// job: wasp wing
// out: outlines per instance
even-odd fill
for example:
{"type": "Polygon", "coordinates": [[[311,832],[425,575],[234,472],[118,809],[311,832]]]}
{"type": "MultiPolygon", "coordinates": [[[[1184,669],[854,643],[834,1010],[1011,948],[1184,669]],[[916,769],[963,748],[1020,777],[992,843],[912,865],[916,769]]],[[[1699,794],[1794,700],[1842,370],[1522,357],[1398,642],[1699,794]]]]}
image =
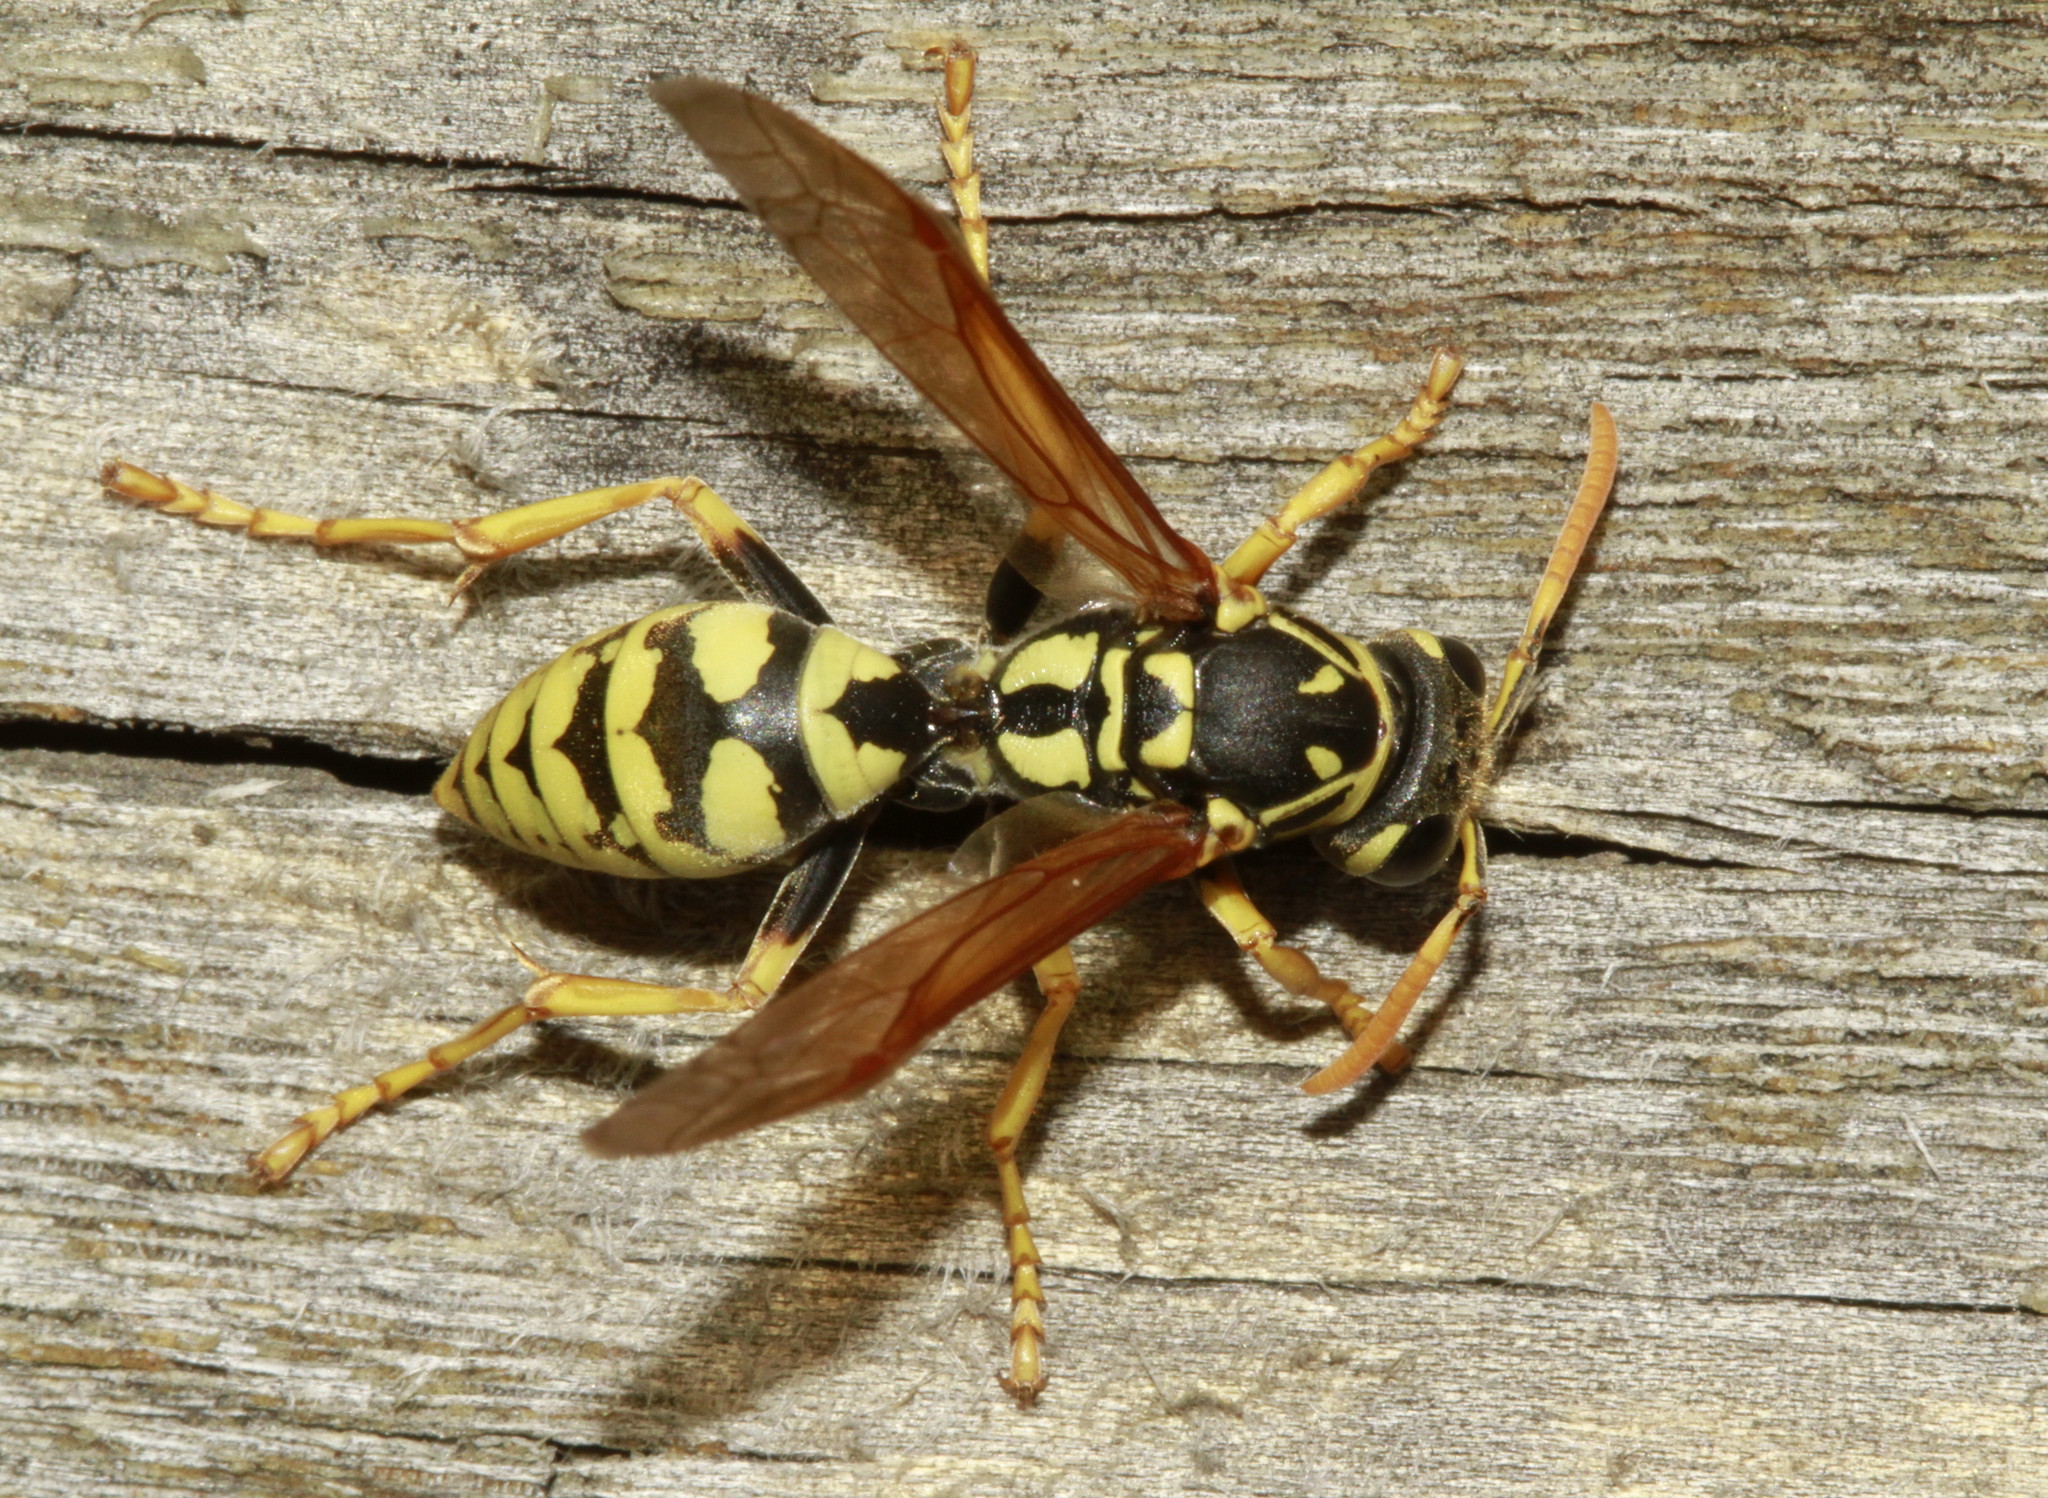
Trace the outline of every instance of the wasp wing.
{"type": "Polygon", "coordinates": [[[868,1089],[910,1057],[926,1039],[959,1014],[1154,884],[1189,874],[1200,865],[1204,834],[1184,807],[1134,811],[944,901],[783,994],[686,1064],[658,1079],[583,1135],[589,1148],[603,1156],[652,1155],[693,1148],[868,1089]]]}
{"type": "Polygon", "coordinates": [[[1009,321],[978,276],[952,223],[871,163],[795,116],[751,93],[697,76],[657,79],[649,90],[837,306],[1032,502],[1107,564],[1151,611],[1171,617],[1196,618],[1215,597],[1215,569],[1206,554],[1171,528],[1139,485],[1009,321]]]}

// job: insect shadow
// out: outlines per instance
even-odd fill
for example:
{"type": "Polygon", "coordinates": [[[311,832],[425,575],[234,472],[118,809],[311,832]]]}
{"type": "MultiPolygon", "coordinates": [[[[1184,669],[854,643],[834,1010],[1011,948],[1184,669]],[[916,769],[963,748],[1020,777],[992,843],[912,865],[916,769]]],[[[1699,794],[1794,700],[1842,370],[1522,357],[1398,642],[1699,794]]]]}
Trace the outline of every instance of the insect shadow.
{"type": "MultiPolygon", "coordinates": [[[[800,365],[774,357],[735,335],[713,328],[683,325],[663,339],[675,361],[676,377],[714,391],[736,421],[757,447],[773,447],[778,487],[788,514],[840,514],[855,520],[863,545],[901,556],[906,575],[944,583],[946,603],[954,610],[950,631],[969,636],[979,628],[986,583],[1017,528],[1016,500],[991,463],[961,446],[949,427],[906,390],[896,400],[827,382],[800,365]],[[914,430],[893,443],[861,439],[860,433],[901,433],[908,420],[914,430]],[[809,434],[833,430],[847,434],[833,440],[809,434]]],[[[778,534],[778,521],[759,496],[735,489],[726,496],[795,561],[801,554],[801,541],[778,534]]],[[[647,472],[679,460],[651,449],[641,461],[647,472]]],[[[828,611],[860,607],[870,600],[821,598],[828,611]]],[[[719,476],[701,475],[718,488],[719,476]]]]}
{"type": "MultiPolygon", "coordinates": [[[[633,1373],[618,1395],[609,1436],[628,1447],[673,1439],[679,1432],[660,1425],[719,1418],[753,1406],[781,1385],[844,1358],[847,1345],[884,1336],[907,1298],[941,1272],[923,1253],[964,1211],[987,1217],[999,1212],[982,1134],[1006,1069],[1007,1041],[967,1049],[943,1036],[932,1049],[956,1063],[967,1058],[973,1081],[933,1092],[914,1084],[890,1090],[884,1123],[871,1113],[846,1117],[846,1147],[856,1158],[828,1191],[803,1205],[782,1243],[724,1263],[715,1289],[633,1373]]],[[[1039,1106],[1052,1126],[1098,1068],[1090,1055],[1113,1051],[1202,977],[1218,980],[1258,1032],[1283,1040],[1307,1039],[1331,1027],[1280,1001],[1269,1003],[1183,886],[1171,885],[1149,893],[1105,925],[1129,939],[1090,953],[1082,1007],[1039,1106]]],[[[542,931],[632,954],[721,971],[735,961],[751,916],[773,893],[773,876],[644,885],[568,869],[542,868],[450,825],[445,838],[496,894],[542,931]]],[[[678,1048],[659,1060],[644,1047],[647,1035],[614,1044],[588,1024],[543,1026],[527,1053],[473,1066],[430,1087],[490,1087],[512,1074],[539,1072],[584,1083],[596,1097],[624,1096],[653,1079],[678,1048]]],[[[860,870],[820,936],[814,966],[847,945],[849,918],[906,862],[924,863],[959,840],[970,817],[922,817],[904,810],[883,818],[874,841],[884,857],[860,870]]],[[[1426,897],[1368,903],[1342,921],[1348,940],[1391,965],[1429,924],[1426,897]]],[[[1267,882],[1302,891],[1301,910],[1318,909],[1310,870],[1284,851],[1267,882]]],[[[1021,1035],[1037,1003],[1021,981],[997,1012],[1021,1035]]],[[[1003,1318],[1000,1267],[987,1264],[987,1341],[999,1340],[1003,1318]]],[[[1045,1135],[1034,1132],[1021,1151],[1027,1169],[1041,1151],[1045,1135]]],[[[1355,1101],[1338,1112],[1356,1124],[1370,1109],[1355,1101]]],[[[1282,894],[1277,908],[1292,914],[1296,901],[1282,894]]],[[[1339,1132],[1317,1121],[1314,1133],[1339,1132]]]]}
{"type": "MultiPolygon", "coordinates": [[[[749,1408],[787,1382],[844,1357],[847,1345],[882,1336],[905,1298],[938,1272],[923,1252],[963,1210],[990,1216],[998,1211],[981,1132],[1003,1079],[1004,1062],[990,1058],[969,1085],[926,1094],[914,1086],[893,1088],[881,1127],[873,1114],[846,1119],[847,1149],[858,1158],[826,1193],[804,1203],[784,1243],[725,1263],[710,1294],[622,1389],[614,1418],[621,1445],[673,1438],[646,1422],[707,1420],[749,1408]]],[[[1315,1065],[1314,1039],[1335,1030],[1327,1011],[1269,996],[1181,884],[1154,890],[1104,925],[1126,939],[1088,955],[1083,1000],[1039,1107],[1052,1126],[1097,1068],[1086,1053],[1109,1053],[1199,981],[1217,982],[1254,1033],[1283,1042],[1303,1042],[1302,1066],[1315,1065]]],[[[541,930],[624,953],[721,973],[737,961],[754,917],[774,893],[773,871],[712,881],[641,882],[540,865],[450,822],[443,839],[500,897],[541,930]]],[[[1333,902],[1319,857],[1300,847],[1281,847],[1247,869],[1251,884],[1286,931],[1317,920],[1335,924],[1354,965],[1353,984],[1372,987],[1382,967],[1396,968],[1429,930],[1442,894],[1431,886],[1333,902]]],[[[545,1025],[526,1054],[475,1066],[434,1086],[489,1086],[515,1071],[574,1078],[598,1096],[624,1096],[651,1081],[665,1065],[646,1048],[649,1031],[615,1044],[588,1025],[545,1025]]],[[[859,868],[806,965],[816,967],[847,946],[850,918],[905,866],[939,863],[978,821],[977,812],[934,817],[896,808],[879,821],[872,844],[884,857],[859,868]]],[[[1342,1137],[1365,1124],[1399,1082],[1382,1079],[1301,1126],[1313,1137],[1342,1137]]],[[[1469,948],[1435,1003],[1417,1016],[1422,1035],[1438,1023],[1483,960],[1469,948]]],[[[1020,1036],[1037,1004],[1020,981],[999,1013],[1020,1036]]],[[[990,1342],[1000,1334],[1000,1275],[991,1264],[988,1277],[990,1342]]],[[[1045,1137],[1034,1132],[1021,1150],[1028,1170],[1045,1137]]],[[[960,1041],[942,1037],[932,1049],[961,1058],[960,1041]]],[[[1286,1086],[1265,1068],[1250,1085],[1286,1086]]]]}
{"type": "MultiPolygon", "coordinates": [[[[985,1341],[964,1365],[971,1380],[983,1380],[978,1358],[1001,1345],[1007,1324],[1006,1269],[993,1259],[967,1274],[932,1260],[930,1245],[952,1241],[946,1229],[965,1211],[993,1221],[1001,1212],[983,1135],[1014,1050],[1038,1005],[1025,979],[996,1001],[1017,1033],[1007,1040],[964,1048],[944,1035],[927,1050],[971,1079],[935,1089],[917,1065],[883,1094],[884,1112],[856,1110],[841,1115],[849,1166],[826,1191],[809,1196],[783,1244],[722,1261],[716,1290],[692,1300],[693,1310],[660,1350],[641,1360],[613,1408],[608,1438],[625,1447],[672,1443],[687,1434],[668,1423],[715,1420],[756,1406],[780,1385],[847,1359],[848,1349],[889,1336],[907,1301],[942,1277],[980,1285],[986,1305],[966,1311],[983,1325],[985,1341]]],[[[1171,916],[1185,892],[1170,886],[1146,894],[1106,926],[1113,931],[1124,922],[1164,933],[1111,954],[1091,949],[1083,1002],[1096,1020],[1080,1042],[1088,1050],[1107,1048],[1176,998],[1176,984],[1161,975],[1162,957],[1190,946],[1195,927],[1181,930],[1171,916]]],[[[1087,1087],[1097,1063],[1067,1047],[1050,1070],[1039,1115],[1055,1121],[1075,1091],[1087,1087]]],[[[940,1337],[916,1343],[909,1356],[955,1370],[940,1337]]],[[[1044,1146],[1046,1131],[1035,1131],[1020,1148],[1019,1159],[1029,1169],[1044,1146]]],[[[856,873],[852,897],[872,893],[856,873]]],[[[1205,919],[1197,905],[1184,901],[1193,920],[1205,919]]],[[[871,1347],[858,1360],[876,1362],[871,1347]]]]}
{"type": "MultiPolygon", "coordinates": [[[[1005,1071],[997,1042],[966,1084],[933,1091],[914,1084],[892,1088],[880,1120],[873,1112],[846,1117],[846,1147],[856,1158],[828,1190],[801,1206],[783,1241],[714,1268],[715,1286],[657,1350],[641,1360],[617,1396],[608,1437],[627,1447],[676,1439],[683,1425],[739,1413],[786,1384],[845,1358],[848,1347],[886,1337],[904,1304],[939,1273],[922,1246],[952,1238],[947,1228],[964,1211],[986,1216],[998,1211],[981,1135],[1005,1071]]],[[[1218,982],[1256,1032],[1282,1041],[1311,1041],[1332,1024],[1282,1000],[1270,1002],[1183,887],[1166,885],[1105,924],[1129,939],[1090,954],[1083,1001],[1064,1053],[1051,1070],[1040,1108],[1051,1126],[1099,1068],[1091,1056],[1113,1051],[1202,977],[1218,982]]],[[[567,870],[540,873],[481,839],[463,839],[488,883],[542,928],[632,953],[721,968],[733,960],[750,915],[773,890],[768,877],[645,886],[567,870]]],[[[1334,920],[1349,948],[1374,966],[1398,964],[1432,920],[1428,893],[1402,894],[1330,908],[1312,856],[1285,848],[1253,873],[1273,890],[1276,916],[1334,920]]],[[[623,1095],[651,1080],[662,1064],[635,1043],[610,1044],[590,1029],[550,1025],[516,1066],[579,1079],[598,1094],[623,1095]]],[[[877,848],[899,853],[860,870],[820,938],[818,963],[846,944],[848,918],[905,862],[936,858],[961,836],[963,820],[900,812],[877,827],[877,848]]],[[[1302,1126],[1316,1138],[1346,1135],[1367,1121],[1397,1082],[1379,1082],[1302,1126]]],[[[1467,952],[1452,986],[1420,1020],[1426,1034],[1479,965],[1467,952]]],[[[987,1341],[1001,1336],[1001,1273],[988,1265],[987,1341]]],[[[1036,1003],[1019,982],[1007,1002],[1006,1022],[1022,1032],[1036,1003]]],[[[955,1061],[984,1054],[942,1037],[932,1050],[955,1061]]],[[[1022,1151],[1028,1169],[1044,1145],[1035,1132],[1022,1151]]],[[[926,1345],[913,1355],[945,1360],[943,1348],[926,1345]]],[[[1251,1085],[1285,1085],[1264,1070],[1251,1085]]]]}

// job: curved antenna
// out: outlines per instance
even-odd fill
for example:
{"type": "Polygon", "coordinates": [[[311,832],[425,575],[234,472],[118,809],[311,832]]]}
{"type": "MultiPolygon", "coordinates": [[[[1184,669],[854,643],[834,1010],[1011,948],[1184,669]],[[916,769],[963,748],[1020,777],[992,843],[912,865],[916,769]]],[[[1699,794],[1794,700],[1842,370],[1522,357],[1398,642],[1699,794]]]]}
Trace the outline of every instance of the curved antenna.
{"type": "MultiPolygon", "coordinates": [[[[1486,720],[1489,749],[1483,761],[1488,767],[1528,701],[1543,638],[1576,571],[1612,487],[1618,464],[1618,441],[1611,414],[1597,401],[1591,408],[1591,435],[1584,473],[1533,600],[1524,630],[1503,668],[1500,688],[1486,720]]],[[[1344,1016],[1354,1038],[1344,1054],[1301,1085],[1311,1095],[1323,1095],[1355,1082],[1396,1049],[1396,1034],[1447,955],[1460,930],[1486,899],[1485,842],[1474,808],[1488,776],[1481,775],[1459,821],[1458,834],[1463,853],[1456,901],[1430,934],[1380,1005],[1354,1023],[1344,1016]]]]}
{"type": "Polygon", "coordinates": [[[1496,746],[1507,737],[1528,700],[1532,671],[1540,655],[1543,638],[1559,607],[1613,486],[1618,462],[1618,443],[1613,419],[1605,406],[1596,402],[1591,406],[1590,441],[1582,482],[1566,518],[1532,602],[1531,609],[1522,634],[1503,667],[1499,691],[1485,725],[1496,746]]]}

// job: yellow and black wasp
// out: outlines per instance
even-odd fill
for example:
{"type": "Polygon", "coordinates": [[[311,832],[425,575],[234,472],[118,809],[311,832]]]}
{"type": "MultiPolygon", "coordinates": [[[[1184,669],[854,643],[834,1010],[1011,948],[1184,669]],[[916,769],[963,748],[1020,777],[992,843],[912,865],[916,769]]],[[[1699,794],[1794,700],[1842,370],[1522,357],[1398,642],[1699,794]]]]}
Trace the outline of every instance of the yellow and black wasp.
{"type": "Polygon", "coordinates": [[[1604,503],[1616,467],[1613,424],[1597,404],[1585,477],[1490,703],[1477,657],[1465,644],[1410,628],[1361,641],[1269,604],[1255,586],[1304,524],[1348,502],[1375,468],[1411,454],[1438,425],[1461,365],[1439,352],[1411,412],[1385,436],[1330,464],[1220,565],[1173,530],[992,299],[970,124],[974,53],[948,48],[940,119],[958,226],[841,144],[764,99],[706,78],[663,78],[651,92],[832,300],[1013,482],[1030,507],[1021,538],[991,584],[985,643],[932,642],[889,653],[848,637],[763,540],[694,476],[600,489],[464,521],[312,519],[242,505],[116,461],[102,478],[119,495],[206,523],[322,544],[452,542],[470,562],[464,584],[490,563],[620,510],[663,499],[684,513],[742,597],[676,605],[586,639],[521,682],[482,721],[434,789],[441,807],[503,841],[573,867],[635,877],[701,879],[793,860],[739,973],[723,993],[540,970],[523,998],[467,1033],[308,1112],[253,1162],[274,1183],[338,1129],[535,1020],[753,1009],[751,1018],[587,1131],[591,1148],[610,1157],[683,1151],[868,1089],[962,1010],[1032,969],[1046,1002],[989,1123],[1012,1269],[1011,1364],[1002,1384],[1028,1406],[1045,1386],[1043,1296],[1016,1152],[1079,985],[1066,943],[1156,883],[1195,874],[1205,907],[1287,990],[1330,1004],[1352,1037],[1348,1051],[1304,1085],[1323,1093],[1408,1060],[1395,1034],[1486,889],[1478,807],[1529,687],[1539,647],[1604,503]],[[1457,900],[1378,1007],[1282,944],[1238,883],[1233,854],[1302,836],[1345,872],[1391,886],[1417,882],[1457,859],[1457,900]],[[877,809],[889,801],[942,810],[996,797],[1019,802],[977,837],[987,878],[784,992],[777,992],[841,889],[877,809]],[[1128,596],[1097,599],[1035,630],[1047,562],[1070,540],[1104,563],[1128,596]]]}

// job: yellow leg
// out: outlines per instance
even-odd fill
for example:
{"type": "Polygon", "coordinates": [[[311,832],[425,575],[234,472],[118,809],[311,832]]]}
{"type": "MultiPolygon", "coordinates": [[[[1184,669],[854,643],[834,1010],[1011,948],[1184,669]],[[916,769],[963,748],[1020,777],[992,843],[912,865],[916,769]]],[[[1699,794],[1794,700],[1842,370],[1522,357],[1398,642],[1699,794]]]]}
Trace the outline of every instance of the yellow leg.
{"type": "MultiPolygon", "coordinates": [[[[1591,434],[1584,476],[1538,586],[1523,632],[1506,663],[1485,725],[1495,753],[1510,732],[1523,705],[1543,640],[1608,498],[1617,470],[1617,437],[1611,414],[1597,402],[1591,407],[1591,434]]],[[[1343,1056],[1302,1084],[1309,1094],[1324,1094],[1349,1085],[1399,1049],[1393,1038],[1448,953],[1464,924],[1486,899],[1484,838],[1469,808],[1458,825],[1463,855],[1455,900],[1376,1011],[1356,1025],[1345,1019],[1354,1040],[1343,1056]]]]}
{"type": "Polygon", "coordinates": [[[1353,1043],[1339,1059],[1303,1083],[1303,1091],[1320,1096],[1355,1082],[1399,1044],[1393,1038],[1443,961],[1461,928],[1485,900],[1483,839],[1477,821],[1468,815],[1460,822],[1459,835],[1464,855],[1454,907],[1442,918],[1378,1008],[1353,1032],[1353,1043]]]}
{"type": "Polygon", "coordinates": [[[357,544],[452,544],[470,561],[455,590],[464,592],[490,564],[608,516],[657,499],[668,499],[691,523],[707,547],[730,572],[735,553],[767,545],[697,477],[665,477],[636,484],[608,487],[541,501],[474,518],[449,521],[393,517],[316,519],[264,508],[249,506],[115,459],[102,468],[101,483],[115,493],[170,514],[185,515],[202,525],[241,529],[253,537],[302,539],[324,547],[357,544]]]}
{"type": "Polygon", "coordinates": [[[1354,452],[1334,460],[1308,482],[1273,517],[1263,523],[1223,564],[1223,572],[1234,584],[1254,586],[1270,566],[1294,544],[1299,527],[1350,502],[1377,468],[1407,458],[1434,432],[1447,407],[1449,396],[1462,370],[1462,362],[1448,350],[1439,350],[1409,413],[1390,432],[1354,452]]]}
{"type": "Polygon", "coordinates": [[[382,1073],[366,1083],[338,1092],[326,1103],[301,1115],[281,1137],[252,1158],[252,1169],[263,1185],[284,1180],[309,1152],[374,1107],[389,1102],[534,1022],[561,1017],[608,1017],[714,1011],[741,1011],[756,1007],[778,989],[830,909],[862,846],[866,824],[856,821],[814,848],[784,879],[735,978],[725,992],[547,971],[520,952],[518,957],[536,976],[520,1003],[506,1007],[460,1037],[429,1050],[424,1057],[382,1073]]]}
{"type": "Polygon", "coordinates": [[[1011,1270],[1012,1305],[1010,1370],[998,1380],[1024,1409],[1032,1406],[1046,1385],[1042,1359],[1044,1339],[1044,1296],[1039,1277],[1040,1256],[1028,1227],[1029,1215],[1016,1156],[1018,1142],[1041,1097],[1059,1034],[1078,996],[1078,977],[1070,950],[1064,947],[1037,963],[1033,970],[1046,1002],[992,1115],[986,1138],[996,1161],[1011,1270]]]}
{"type": "Polygon", "coordinates": [[[251,1158],[251,1167],[262,1185],[282,1182],[311,1150],[379,1104],[387,1103],[535,1021],[560,1017],[647,1015],[748,1008],[748,1001],[734,993],[653,985],[537,970],[541,972],[520,1003],[507,1007],[458,1038],[435,1047],[419,1059],[380,1074],[368,1082],[336,1093],[329,1102],[304,1113],[278,1140],[251,1158]]]}
{"type": "MultiPolygon", "coordinates": [[[[1354,1040],[1367,1031],[1376,1016],[1363,998],[1340,981],[1326,978],[1304,952],[1276,943],[1276,929],[1249,898],[1230,859],[1211,863],[1197,881],[1203,904],[1243,950],[1254,956],[1272,977],[1290,993],[1329,1004],[1354,1040]]],[[[1390,1075],[1404,1069],[1411,1058],[1406,1048],[1392,1038],[1392,1030],[1360,1071],[1375,1064],[1390,1075]]]]}
{"type": "Polygon", "coordinates": [[[950,190],[956,205],[960,229],[971,259],[985,285],[989,282],[989,227],[980,205],[981,176],[974,165],[971,114],[976,55],[971,46],[957,40],[944,48],[932,48],[926,56],[944,56],[944,85],[938,112],[941,134],[941,149],[948,169],[950,190]]]}
{"type": "MultiPolygon", "coordinates": [[[[945,47],[932,47],[925,56],[944,59],[944,85],[938,109],[942,154],[948,170],[948,186],[955,203],[958,222],[969,255],[984,284],[989,284],[989,226],[981,207],[981,176],[973,161],[972,100],[978,54],[966,42],[956,40],[945,47]]],[[[991,587],[989,609],[993,635],[1000,642],[1020,630],[1041,596],[1029,575],[1050,572],[1052,558],[1065,543],[1067,533],[1045,510],[1032,506],[1016,542],[1000,566],[991,587]],[[1042,560],[1043,566],[1020,566],[1020,559],[1042,560]]]]}

